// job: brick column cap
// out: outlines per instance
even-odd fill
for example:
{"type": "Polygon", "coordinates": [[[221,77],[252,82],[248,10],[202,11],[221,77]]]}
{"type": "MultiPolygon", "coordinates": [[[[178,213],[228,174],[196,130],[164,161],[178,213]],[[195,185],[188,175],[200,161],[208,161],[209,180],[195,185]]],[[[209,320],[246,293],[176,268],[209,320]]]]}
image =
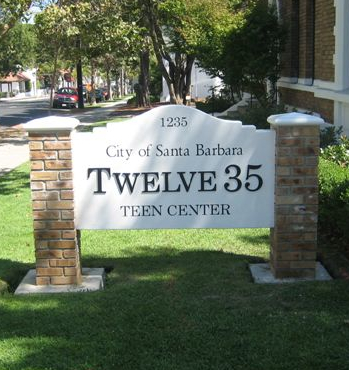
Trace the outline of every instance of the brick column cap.
{"type": "Polygon", "coordinates": [[[267,120],[271,126],[318,126],[326,124],[323,119],[319,117],[307,114],[292,112],[293,113],[288,113],[269,116],[267,120]]]}
{"type": "Polygon", "coordinates": [[[23,127],[27,132],[38,133],[47,133],[52,132],[67,131],[71,132],[74,128],[80,124],[79,120],[71,117],[50,116],[33,120],[32,120],[23,125],[23,127]]]}

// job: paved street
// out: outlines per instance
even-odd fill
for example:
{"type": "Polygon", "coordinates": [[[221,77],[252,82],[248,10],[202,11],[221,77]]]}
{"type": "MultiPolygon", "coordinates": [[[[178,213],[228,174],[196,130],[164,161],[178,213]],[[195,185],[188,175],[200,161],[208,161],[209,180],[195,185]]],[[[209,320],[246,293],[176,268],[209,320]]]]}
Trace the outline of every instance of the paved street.
{"type": "Polygon", "coordinates": [[[35,99],[13,100],[0,101],[0,127],[11,127],[25,123],[31,120],[48,116],[70,116],[78,119],[83,123],[91,123],[110,118],[110,114],[114,111],[116,105],[124,105],[126,101],[123,101],[108,103],[103,107],[95,108],[87,106],[84,110],[76,109],[49,109],[49,102],[48,98],[43,98],[41,99],[35,99]]]}
{"type": "Polygon", "coordinates": [[[115,112],[116,106],[124,105],[126,101],[115,102],[106,104],[104,107],[94,108],[87,107],[85,110],[73,109],[50,109],[48,98],[44,99],[33,99],[0,101],[0,176],[8,172],[29,159],[29,152],[28,145],[25,133],[21,127],[22,124],[34,119],[50,116],[64,116],[77,118],[82,123],[91,123],[112,118],[115,112]]]}
{"type": "Polygon", "coordinates": [[[49,102],[47,98],[43,99],[17,100],[0,101],[0,126],[10,127],[27,122],[32,119],[44,117],[51,115],[51,111],[49,109],[49,102]]]}

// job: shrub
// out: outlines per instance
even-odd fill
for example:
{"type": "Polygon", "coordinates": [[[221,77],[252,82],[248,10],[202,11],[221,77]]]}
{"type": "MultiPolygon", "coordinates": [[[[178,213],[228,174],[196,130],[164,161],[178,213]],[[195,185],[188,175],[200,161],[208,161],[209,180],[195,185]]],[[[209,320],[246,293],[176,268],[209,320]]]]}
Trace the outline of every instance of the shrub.
{"type": "Polygon", "coordinates": [[[325,148],[328,146],[335,145],[339,145],[343,129],[343,127],[342,126],[338,127],[333,126],[331,127],[327,127],[321,130],[320,135],[320,146],[321,148],[325,148]]]}
{"type": "Polygon", "coordinates": [[[220,97],[216,96],[214,97],[208,97],[205,102],[196,102],[196,108],[206,113],[211,113],[218,112],[220,113],[231,107],[232,103],[230,99],[226,99],[225,97],[220,97]]]}
{"type": "Polygon", "coordinates": [[[258,129],[268,129],[271,127],[267,121],[268,117],[272,115],[286,113],[285,107],[282,105],[271,105],[267,107],[257,106],[252,106],[248,108],[244,113],[240,114],[239,118],[243,123],[245,125],[254,125],[258,129]]]}
{"type": "Polygon", "coordinates": [[[319,230],[321,234],[334,238],[339,241],[339,243],[348,246],[349,244],[349,230],[348,226],[349,214],[349,169],[342,167],[337,164],[323,158],[320,158],[319,169],[319,230]]]}
{"type": "Polygon", "coordinates": [[[132,97],[127,100],[127,105],[136,105],[137,103],[137,97],[135,96],[132,97]]]}
{"type": "Polygon", "coordinates": [[[323,149],[321,149],[321,156],[322,158],[330,161],[342,167],[344,167],[349,168],[349,138],[342,136],[342,138],[341,136],[337,145],[330,145],[323,149]]]}
{"type": "Polygon", "coordinates": [[[32,82],[30,81],[25,81],[25,92],[30,92],[32,89],[32,82]]]}
{"type": "Polygon", "coordinates": [[[0,279],[0,295],[4,294],[4,293],[8,292],[8,284],[4,281],[0,279]]]}

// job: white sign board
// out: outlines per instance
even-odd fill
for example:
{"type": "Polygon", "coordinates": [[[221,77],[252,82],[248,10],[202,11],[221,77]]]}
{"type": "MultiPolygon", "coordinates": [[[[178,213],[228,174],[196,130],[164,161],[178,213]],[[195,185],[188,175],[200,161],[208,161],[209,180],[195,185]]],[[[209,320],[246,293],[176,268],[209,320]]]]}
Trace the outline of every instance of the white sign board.
{"type": "Polygon", "coordinates": [[[230,121],[214,118],[193,108],[169,105],[157,108],[139,116],[122,122],[113,122],[102,128],[96,128],[91,133],[73,132],[73,165],[76,227],[80,229],[225,228],[260,227],[272,227],[274,223],[274,190],[275,144],[274,130],[258,130],[253,126],[244,126],[238,121],[230,121]]]}

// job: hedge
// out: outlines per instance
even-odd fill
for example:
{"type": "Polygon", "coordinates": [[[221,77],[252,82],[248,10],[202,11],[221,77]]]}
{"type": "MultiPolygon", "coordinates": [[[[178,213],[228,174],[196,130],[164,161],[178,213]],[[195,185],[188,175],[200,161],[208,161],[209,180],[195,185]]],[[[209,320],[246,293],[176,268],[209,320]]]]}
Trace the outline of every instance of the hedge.
{"type": "Polygon", "coordinates": [[[337,240],[347,246],[349,250],[349,229],[348,225],[349,215],[349,169],[341,166],[326,159],[320,158],[319,169],[319,230],[321,234],[326,235],[337,240]]]}

